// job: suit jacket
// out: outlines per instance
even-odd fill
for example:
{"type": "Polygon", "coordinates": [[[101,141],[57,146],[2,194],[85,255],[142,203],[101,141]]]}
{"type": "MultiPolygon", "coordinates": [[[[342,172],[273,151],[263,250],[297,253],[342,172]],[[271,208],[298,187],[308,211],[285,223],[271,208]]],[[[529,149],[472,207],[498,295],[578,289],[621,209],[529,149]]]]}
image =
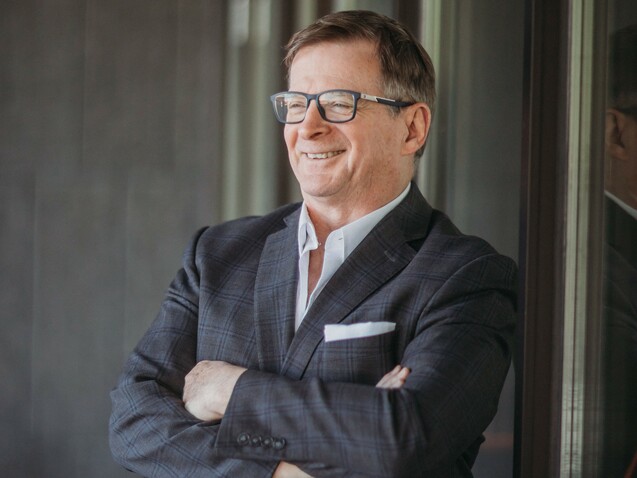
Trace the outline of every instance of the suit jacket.
{"type": "Polygon", "coordinates": [[[604,476],[623,476],[637,453],[637,221],[611,199],[606,198],[606,217],[604,279],[604,324],[605,340],[604,369],[604,434],[601,442],[604,446],[604,453],[601,467],[604,476]]]}
{"type": "Polygon", "coordinates": [[[341,266],[312,305],[296,333],[294,329],[295,303],[298,273],[297,232],[299,204],[286,206],[268,215],[240,219],[202,230],[195,236],[185,254],[182,268],[170,287],[157,318],[133,352],[112,395],[111,446],[115,458],[126,467],[146,476],[213,477],[270,477],[280,460],[296,463],[313,476],[406,477],[471,476],[470,470],[483,438],[481,434],[493,418],[510,361],[515,319],[516,267],[512,260],[500,255],[481,239],[462,235],[444,214],[429,207],[414,183],[408,196],[371,231],[341,266]],[[199,360],[223,360],[248,368],[237,383],[222,421],[204,424],[185,411],[181,398],[185,376],[199,360]],[[397,324],[393,333],[335,342],[324,342],[324,325],[388,320],[397,324]],[[386,390],[373,387],[378,380],[398,363],[411,368],[411,374],[402,389],[386,390]]]}

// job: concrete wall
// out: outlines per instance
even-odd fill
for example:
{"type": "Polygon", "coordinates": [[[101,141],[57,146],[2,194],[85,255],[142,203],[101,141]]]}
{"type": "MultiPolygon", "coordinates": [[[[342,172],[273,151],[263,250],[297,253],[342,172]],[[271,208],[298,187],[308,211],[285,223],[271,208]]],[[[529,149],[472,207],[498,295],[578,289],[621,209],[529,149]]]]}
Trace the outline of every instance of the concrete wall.
{"type": "Polygon", "coordinates": [[[189,235],[200,225],[216,222],[219,208],[220,120],[219,96],[222,92],[225,3],[211,0],[4,0],[0,7],[0,379],[0,475],[7,477],[102,477],[131,476],[111,460],[107,442],[108,396],[124,359],[156,313],[164,291],[177,268],[189,235]]]}

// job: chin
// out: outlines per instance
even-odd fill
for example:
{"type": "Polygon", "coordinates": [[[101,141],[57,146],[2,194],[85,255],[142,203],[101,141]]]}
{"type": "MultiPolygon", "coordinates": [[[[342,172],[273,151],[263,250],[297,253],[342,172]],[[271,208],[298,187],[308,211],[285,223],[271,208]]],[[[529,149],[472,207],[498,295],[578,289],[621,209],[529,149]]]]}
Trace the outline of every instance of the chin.
{"type": "Polygon", "coordinates": [[[301,188],[303,196],[305,199],[312,198],[321,198],[330,196],[329,192],[323,189],[319,188],[305,188],[301,188]]]}
{"type": "Polygon", "coordinates": [[[320,198],[324,198],[332,196],[338,191],[338,188],[331,187],[325,184],[309,184],[301,184],[301,189],[303,193],[304,197],[320,198]]]}
{"type": "Polygon", "coordinates": [[[333,183],[332,178],[317,174],[306,173],[301,175],[297,175],[297,181],[298,181],[302,191],[308,194],[320,196],[329,195],[331,191],[339,188],[333,183]]]}

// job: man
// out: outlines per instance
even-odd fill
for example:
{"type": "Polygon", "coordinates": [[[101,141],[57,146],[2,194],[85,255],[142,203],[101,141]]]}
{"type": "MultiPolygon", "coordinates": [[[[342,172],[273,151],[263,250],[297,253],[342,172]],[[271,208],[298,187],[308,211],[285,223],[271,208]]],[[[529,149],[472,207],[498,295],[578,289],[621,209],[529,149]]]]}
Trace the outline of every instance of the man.
{"type": "Polygon", "coordinates": [[[412,34],[394,20],[371,12],[354,11],[330,14],[295,35],[287,46],[289,91],[272,96],[276,117],[283,123],[290,163],[302,191],[303,203],[286,206],[263,217],[241,219],[206,229],[195,236],[156,320],[135,349],[112,396],[111,445],[115,458],[128,468],[147,476],[362,477],[469,476],[485,429],[493,417],[510,361],[514,319],[516,268],[511,260],[499,255],[482,240],[461,235],[445,215],[431,208],[411,181],[430,126],[435,93],[432,62],[412,34]]]}
{"type": "Polygon", "coordinates": [[[615,32],[611,38],[609,65],[610,100],[606,115],[606,130],[605,187],[606,191],[605,218],[605,289],[604,293],[605,357],[604,378],[605,390],[604,425],[602,469],[604,476],[637,476],[637,25],[632,25],[615,32]],[[632,462],[632,472],[627,472],[632,462]]]}

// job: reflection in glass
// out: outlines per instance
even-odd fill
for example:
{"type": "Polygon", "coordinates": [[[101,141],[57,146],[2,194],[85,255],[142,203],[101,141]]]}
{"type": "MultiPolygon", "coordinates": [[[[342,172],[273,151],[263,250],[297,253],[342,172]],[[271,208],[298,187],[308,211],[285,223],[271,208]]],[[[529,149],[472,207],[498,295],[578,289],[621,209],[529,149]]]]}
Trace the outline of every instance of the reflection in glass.
{"type": "MultiPolygon", "coordinates": [[[[601,441],[603,449],[601,469],[603,476],[637,476],[637,23],[616,30],[610,38],[608,73],[609,96],[606,114],[605,202],[604,285],[604,325],[605,329],[603,437],[601,441]]],[[[633,2],[633,11],[637,8],[633,2]]]]}

